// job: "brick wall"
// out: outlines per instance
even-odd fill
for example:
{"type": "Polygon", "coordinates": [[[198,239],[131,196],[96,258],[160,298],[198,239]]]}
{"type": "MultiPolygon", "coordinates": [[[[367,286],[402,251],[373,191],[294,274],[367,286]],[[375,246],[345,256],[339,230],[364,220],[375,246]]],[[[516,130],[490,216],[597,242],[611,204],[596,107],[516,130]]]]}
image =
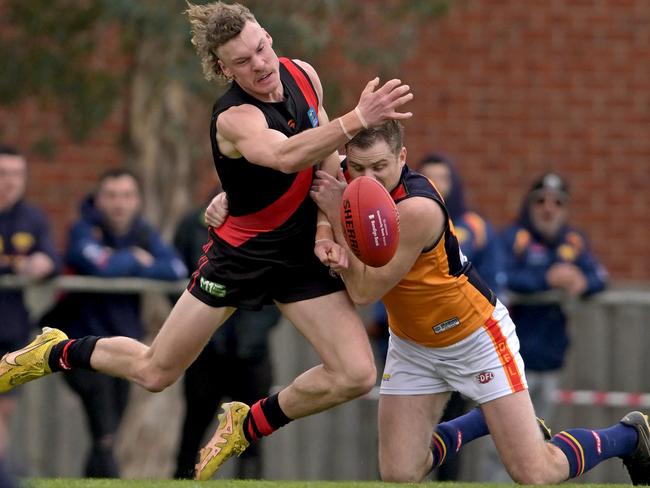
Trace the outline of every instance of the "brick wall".
{"type": "MultiPolygon", "coordinates": [[[[404,48],[415,52],[390,75],[400,77],[411,85],[416,99],[411,108],[415,116],[405,124],[410,160],[415,163],[429,150],[442,150],[455,160],[464,178],[469,204],[501,227],[516,216],[523,193],[534,178],[552,169],[566,175],[572,187],[572,221],[584,229],[615,280],[650,280],[650,26],[650,2],[643,0],[455,0],[447,16],[430,22],[416,45],[404,48]]],[[[352,107],[366,80],[375,75],[344,63],[338,69],[346,81],[348,97],[343,106],[352,107]]]]}
{"type": "MultiPolygon", "coordinates": [[[[501,227],[516,215],[522,195],[532,179],[548,169],[566,174],[573,188],[573,222],[584,229],[615,280],[649,281],[650,269],[650,77],[650,2],[643,0],[454,0],[447,16],[430,22],[415,46],[404,47],[408,57],[392,74],[409,82],[418,100],[411,105],[415,115],[406,125],[410,161],[416,161],[428,150],[442,150],[455,159],[464,177],[469,204],[501,227]]],[[[77,201],[90,189],[100,171],[123,161],[118,137],[123,125],[123,106],[84,144],[71,144],[61,131],[58,116],[32,101],[12,107],[0,107],[0,136],[27,149],[31,168],[30,197],[53,215],[58,243],[62,243],[65,230],[76,214],[77,201]],[[45,134],[62,148],[51,162],[34,154],[31,149],[45,134]]],[[[351,107],[364,84],[375,73],[344,62],[334,54],[327,60],[315,60],[320,71],[334,67],[347,95],[342,106],[351,107]]]]}
{"type": "Polygon", "coordinates": [[[60,116],[53,107],[43,106],[36,100],[30,100],[11,107],[0,107],[0,138],[7,143],[18,146],[28,157],[29,178],[27,198],[47,211],[52,218],[54,235],[59,248],[63,248],[68,227],[78,216],[78,205],[81,200],[94,186],[100,174],[109,167],[119,166],[123,159],[119,139],[122,127],[121,110],[117,108],[110,118],[82,144],[73,143],[66,134],[60,116]],[[39,155],[39,148],[44,144],[56,144],[56,151],[53,157],[39,155]]]}

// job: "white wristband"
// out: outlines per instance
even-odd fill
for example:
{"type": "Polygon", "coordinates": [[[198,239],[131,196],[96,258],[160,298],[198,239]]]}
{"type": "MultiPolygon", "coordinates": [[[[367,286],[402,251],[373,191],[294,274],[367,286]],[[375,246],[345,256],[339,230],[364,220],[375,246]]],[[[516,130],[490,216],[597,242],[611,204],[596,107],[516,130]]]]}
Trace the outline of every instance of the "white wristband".
{"type": "Polygon", "coordinates": [[[368,124],[365,119],[361,113],[361,112],[357,105],[354,110],[355,113],[359,119],[359,120],[365,129],[368,129],[368,124]]]}
{"type": "Polygon", "coordinates": [[[330,223],[330,222],[322,220],[317,222],[317,227],[320,226],[326,226],[331,228],[332,227],[330,223]]]}
{"type": "Polygon", "coordinates": [[[354,137],[347,131],[346,127],[345,127],[341,117],[340,118],[339,116],[338,121],[343,132],[349,141],[350,140],[354,137]]]}

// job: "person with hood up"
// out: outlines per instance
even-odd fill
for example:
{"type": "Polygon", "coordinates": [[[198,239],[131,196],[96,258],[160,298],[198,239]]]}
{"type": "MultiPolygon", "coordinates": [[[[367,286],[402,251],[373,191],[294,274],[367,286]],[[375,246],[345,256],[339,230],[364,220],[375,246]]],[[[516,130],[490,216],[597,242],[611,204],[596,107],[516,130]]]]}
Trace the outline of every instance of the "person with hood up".
{"type": "Polygon", "coordinates": [[[420,163],[418,171],[432,180],[442,195],[454,226],[461,250],[466,257],[475,267],[486,284],[502,299],[505,282],[505,275],[503,269],[503,256],[497,233],[492,224],[478,213],[468,209],[465,199],[464,186],[460,175],[455,165],[447,156],[437,153],[432,153],[425,156],[420,163]]]}
{"type": "MultiPolygon", "coordinates": [[[[74,274],[104,277],[134,277],[164,280],[177,280],[187,276],[187,269],[174,248],[163,241],[158,231],[141,216],[142,199],[140,185],[135,175],[126,169],[110,169],[100,177],[96,191],[82,202],[80,219],[71,227],[65,261],[66,267],[74,274]]],[[[119,468],[113,454],[115,436],[128,401],[129,384],[126,380],[107,376],[94,371],[79,369],[65,372],[64,377],[69,386],[80,396],[87,418],[91,436],[91,448],[86,459],[84,474],[88,477],[119,477],[119,468]]],[[[40,321],[45,325],[55,323],[72,336],[125,336],[142,340],[145,332],[141,317],[140,296],[136,294],[110,293],[69,293],[40,321]]]]}
{"type": "MultiPolygon", "coordinates": [[[[503,238],[506,276],[508,289],[519,294],[531,294],[555,289],[560,290],[573,297],[588,295],[604,290],[607,282],[607,273],[592,252],[585,236],[581,231],[569,224],[569,196],[568,185],[562,177],[554,173],[547,173],[535,182],[524,198],[519,216],[516,222],[504,231],[503,238]]],[[[558,385],[560,373],[569,344],[567,332],[567,317],[559,303],[515,304],[510,307],[511,314],[516,322],[532,398],[538,414],[548,420],[552,417],[553,397],[558,385]]]]}
{"type": "MultiPolygon", "coordinates": [[[[527,295],[553,290],[559,290],[572,297],[584,296],[601,291],[606,287],[607,273],[592,252],[585,236],[581,231],[569,224],[569,191],[567,182],[558,174],[549,172],[537,179],[524,197],[518,219],[502,233],[507,289],[518,294],[527,295]]],[[[560,303],[515,303],[508,308],[517,326],[517,332],[520,342],[520,351],[525,363],[529,390],[537,415],[552,425],[554,409],[554,396],[559,386],[560,376],[569,344],[567,329],[567,318],[560,303]]],[[[495,454],[492,466],[484,470],[487,480],[500,481],[508,479],[506,473],[501,469],[495,454]]]]}

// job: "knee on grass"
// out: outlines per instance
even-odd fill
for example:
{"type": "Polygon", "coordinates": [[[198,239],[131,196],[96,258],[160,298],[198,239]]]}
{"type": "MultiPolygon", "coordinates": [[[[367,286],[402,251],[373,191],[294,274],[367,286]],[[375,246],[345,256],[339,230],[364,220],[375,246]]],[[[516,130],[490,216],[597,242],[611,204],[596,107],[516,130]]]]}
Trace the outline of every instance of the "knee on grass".
{"type": "Polygon", "coordinates": [[[549,484],[549,480],[542,469],[536,469],[531,466],[510,466],[507,470],[515,483],[523,485],[540,485],[549,484]]]}
{"type": "Polygon", "coordinates": [[[393,464],[389,465],[383,462],[380,468],[380,477],[383,482],[400,483],[417,483],[423,480],[426,475],[426,469],[423,465],[420,470],[414,466],[405,466],[407,465],[398,466],[393,464]]]}

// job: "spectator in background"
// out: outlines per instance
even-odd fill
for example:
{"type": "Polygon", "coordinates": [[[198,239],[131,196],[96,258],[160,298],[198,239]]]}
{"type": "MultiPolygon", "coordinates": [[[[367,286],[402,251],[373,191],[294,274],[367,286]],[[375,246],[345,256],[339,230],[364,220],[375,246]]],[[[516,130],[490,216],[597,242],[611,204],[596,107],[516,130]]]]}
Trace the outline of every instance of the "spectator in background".
{"type": "MultiPolygon", "coordinates": [[[[187,276],[187,269],[172,247],[164,242],[159,234],[141,215],[141,188],[134,174],[124,169],[112,169],[101,176],[96,191],[82,202],[80,219],[71,228],[65,262],[74,274],[104,277],[134,277],[164,280],[177,280],[187,276]]],[[[65,382],[80,396],[86,414],[93,444],[86,458],[85,477],[119,477],[119,469],[113,453],[114,439],[128,401],[129,384],[126,380],[83,369],[78,369],[64,373],[65,382]]],[[[141,340],[144,335],[139,295],[114,293],[76,293],[65,296],[43,320],[44,324],[55,323],[72,336],[81,337],[86,335],[107,336],[126,336],[141,340]]]]}
{"type": "MultiPolygon", "coordinates": [[[[15,478],[10,474],[5,465],[6,464],[2,458],[0,458],[0,486],[3,488],[16,488],[17,486],[15,478]]],[[[4,433],[0,438],[4,439],[4,433]]]]}
{"type": "Polygon", "coordinates": [[[501,298],[505,282],[505,276],[503,268],[503,257],[497,234],[490,222],[477,213],[467,209],[462,181],[458,172],[451,160],[442,154],[434,153],[424,156],[417,171],[431,179],[442,195],[454,226],[461,250],[476,269],[481,277],[492,290],[501,298]]]}
{"type": "MultiPolygon", "coordinates": [[[[280,313],[275,305],[267,305],[259,311],[238,310],[220,327],[195,361],[186,371],[184,377],[184,397],[186,406],[176,463],[175,478],[192,478],[203,438],[224,397],[250,404],[269,395],[272,382],[272,372],[269,354],[269,333],[279,320],[280,313]],[[217,373],[221,371],[229,371],[227,375],[217,373]]],[[[182,219],[175,234],[174,243],[189,270],[195,268],[203,252],[203,247],[208,241],[208,226],[205,220],[205,207],[192,211],[182,219]]],[[[263,462],[260,443],[253,443],[237,459],[236,477],[242,479],[262,479],[263,462]]]]}
{"type": "MultiPolygon", "coordinates": [[[[41,279],[51,276],[61,269],[60,260],[57,254],[50,233],[50,227],[48,219],[42,211],[24,200],[27,178],[27,161],[14,147],[0,145],[0,274],[5,275],[10,274],[37,279],[41,279]]],[[[0,356],[19,347],[28,339],[32,327],[21,290],[0,289],[0,356]]],[[[12,392],[0,395],[0,458],[4,454],[7,430],[16,404],[16,394],[12,392]]]]}
{"type": "MultiPolygon", "coordinates": [[[[606,272],[591,252],[586,239],[580,231],[568,224],[569,212],[569,192],[565,179],[554,173],[547,173],[535,182],[523,199],[520,213],[516,222],[504,231],[502,240],[508,289],[521,295],[532,294],[552,290],[560,290],[573,297],[599,292],[606,287],[606,272]]],[[[530,395],[537,415],[552,424],[554,408],[554,395],[558,388],[561,372],[569,343],[567,331],[567,318],[559,303],[515,303],[509,307],[511,315],[517,326],[521,354],[524,360],[530,395]]],[[[510,480],[498,459],[497,451],[488,449],[483,467],[483,480],[496,482],[510,480]]]]}
{"type": "MultiPolygon", "coordinates": [[[[566,182],[556,173],[547,173],[534,183],[524,198],[518,220],[504,231],[503,239],[508,287],[511,291],[522,294],[536,293],[554,289],[560,290],[573,297],[581,296],[602,291],[606,286],[607,273],[593,255],[583,234],[568,223],[569,213],[569,194],[566,182]]],[[[515,304],[510,307],[511,314],[516,323],[526,370],[531,398],[539,416],[548,420],[552,419],[554,394],[558,386],[560,373],[569,343],[567,332],[567,319],[560,304],[515,304]]]]}

